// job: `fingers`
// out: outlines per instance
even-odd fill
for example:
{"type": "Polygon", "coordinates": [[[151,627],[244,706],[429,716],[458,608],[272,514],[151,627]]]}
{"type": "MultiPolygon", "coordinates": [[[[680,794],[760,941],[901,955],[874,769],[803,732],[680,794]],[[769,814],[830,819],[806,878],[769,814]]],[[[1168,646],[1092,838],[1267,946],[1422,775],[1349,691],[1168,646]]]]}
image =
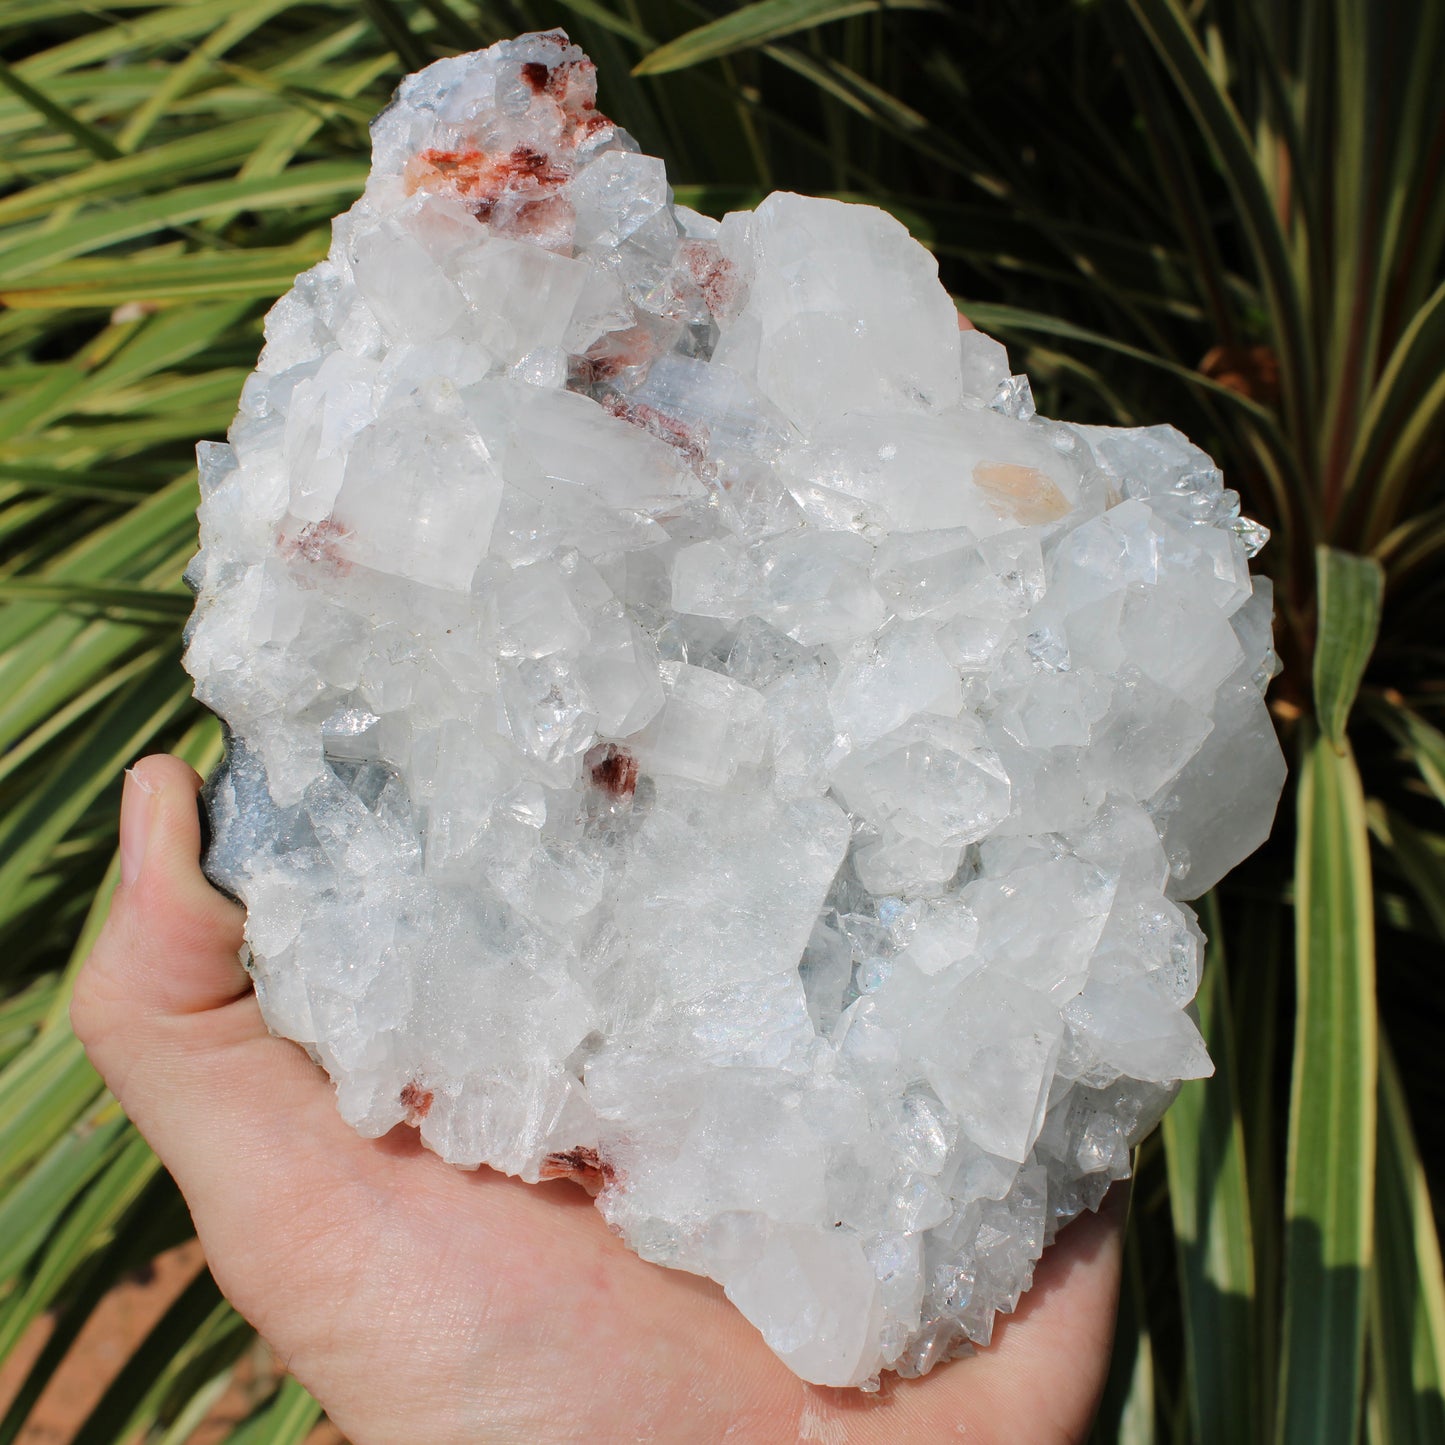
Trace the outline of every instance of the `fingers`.
{"type": "Polygon", "coordinates": [[[958,326],[960,331],[966,331],[976,329],[973,323],[967,316],[960,312],[958,316],[958,326]]]}

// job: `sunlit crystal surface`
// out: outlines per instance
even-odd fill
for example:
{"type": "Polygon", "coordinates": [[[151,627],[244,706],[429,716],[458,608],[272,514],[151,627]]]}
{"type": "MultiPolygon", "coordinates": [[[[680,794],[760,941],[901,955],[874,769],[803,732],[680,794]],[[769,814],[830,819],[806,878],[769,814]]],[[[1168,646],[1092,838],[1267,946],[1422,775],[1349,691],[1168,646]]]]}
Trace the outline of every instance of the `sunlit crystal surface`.
{"type": "Polygon", "coordinates": [[[560,33],[440,62],[408,80],[374,127],[374,167],[362,199],[335,223],[332,251],[278,303],[227,443],[201,447],[201,538],[187,665],[233,741],[213,791],[212,876],[245,901],[256,988],[272,1029],[305,1045],[333,1076],[342,1114],[368,1136],[408,1122],[448,1161],[600,1186],[597,1207],[641,1256],[715,1278],[791,1369],[817,1383],[865,1385],[887,1368],[912,1376],[988,1337],[1061,1224],[1099,1201],[1178,1085],[1211,1069],[1191,1015],[1202,937],[1186,906],[1266,836],[1284,773],[1262,692],[1273,671],[1270,586],[1246,567],[1262,539],[1208,457],[1167,426],[1116,431],[1043,420],[998,343],[964,332],[927,252],[881,210],[783,194],[717,222],[673,205],[664,171],[596,108],[594,67],[560,33]]]}

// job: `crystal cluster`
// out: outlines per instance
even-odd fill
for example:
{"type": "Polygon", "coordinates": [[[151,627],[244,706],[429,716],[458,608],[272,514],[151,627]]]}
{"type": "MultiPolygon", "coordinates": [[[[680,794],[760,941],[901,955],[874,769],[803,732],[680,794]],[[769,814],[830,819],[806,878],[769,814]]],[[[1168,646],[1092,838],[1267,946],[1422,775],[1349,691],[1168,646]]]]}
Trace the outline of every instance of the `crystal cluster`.
{"type": "Polygon", "coordinates": [[[374,171],[323,260],[276,305],[228,443],[201,447],[201,539],[187,667],[232,734],[228,766],[213,785],[212,876],[247,903],[250,958],[267,1021],[326,1066],[345,1118],[369,1136],[408,1121],[448,1161],[589,1184],[607,1221],[645,1258],[714,1277],[790,1368],[811,1382],[867,1386],[886,1368],[913,1376],[989,1337],[1060,1225],[1098,1202],[1182,1080],[1211,1069],[1191,1014],[1202,936],[1186,906],[1266,836],[1284,771],[1262,696],[1273,669],[1270,590],[1246,562],[1263,540],[1208,458],[1167,426],[1117,431],[1043,420],[997,342],[963,332],[929,254],[881,210],[783,194],[717,222],[673,204],[663,167],[596,109],[594,67],[560,32],[440,62],[408,80],[374,127],[374,171]]]}

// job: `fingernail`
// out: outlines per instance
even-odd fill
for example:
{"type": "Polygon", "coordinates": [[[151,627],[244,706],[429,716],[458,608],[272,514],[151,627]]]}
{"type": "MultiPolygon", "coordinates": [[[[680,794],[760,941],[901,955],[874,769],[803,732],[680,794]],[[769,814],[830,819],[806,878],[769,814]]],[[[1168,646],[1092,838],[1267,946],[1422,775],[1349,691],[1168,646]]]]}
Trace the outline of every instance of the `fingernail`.
{"type": "Polygon", "coordinates": [[[151,826],[156,789],[134,770],[126,770],[123,793],[119,837],[121,886],[129,886],[138,878],[143,863],[151,826]]]}

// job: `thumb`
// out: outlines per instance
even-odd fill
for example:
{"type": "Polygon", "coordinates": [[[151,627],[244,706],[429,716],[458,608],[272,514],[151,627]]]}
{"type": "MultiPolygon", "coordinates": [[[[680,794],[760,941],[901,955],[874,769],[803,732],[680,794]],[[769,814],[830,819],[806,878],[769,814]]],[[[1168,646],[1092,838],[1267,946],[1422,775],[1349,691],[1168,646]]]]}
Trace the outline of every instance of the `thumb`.
{"type": "Polygon", "coordinates": [[[198,867],[201,833],[197,802],[201,779],[187,764],[174,757],[152,755],[126,773],[120,824],[121,879],[103,938],[86,969],[77,1007],[84,1019],[88,1002],[102,1002],[132,1023],[165,1015],[195,1013],[225,1005],[248,992],[251,984],[238,956],[243,940],[244,911],[208,884],[198,867]]]}
{"type": "Polygon", "coordinates": [[[127,774],[121,816],[121,877],[105,927],[77,979],[71,1009],[73,1028],[101,1075],[189,1195],[204,1194],[212,1167],[208,1142],[218,1136],[251,1155],[277,1153],[286,1131],[331,1121],[335,1109],[325,1077],[297,1047],[269,1035],[240,959],[245,911],[208,884],[200,869],[199,776],[177,757],[154,756],[143,759],[127,774]]]}

